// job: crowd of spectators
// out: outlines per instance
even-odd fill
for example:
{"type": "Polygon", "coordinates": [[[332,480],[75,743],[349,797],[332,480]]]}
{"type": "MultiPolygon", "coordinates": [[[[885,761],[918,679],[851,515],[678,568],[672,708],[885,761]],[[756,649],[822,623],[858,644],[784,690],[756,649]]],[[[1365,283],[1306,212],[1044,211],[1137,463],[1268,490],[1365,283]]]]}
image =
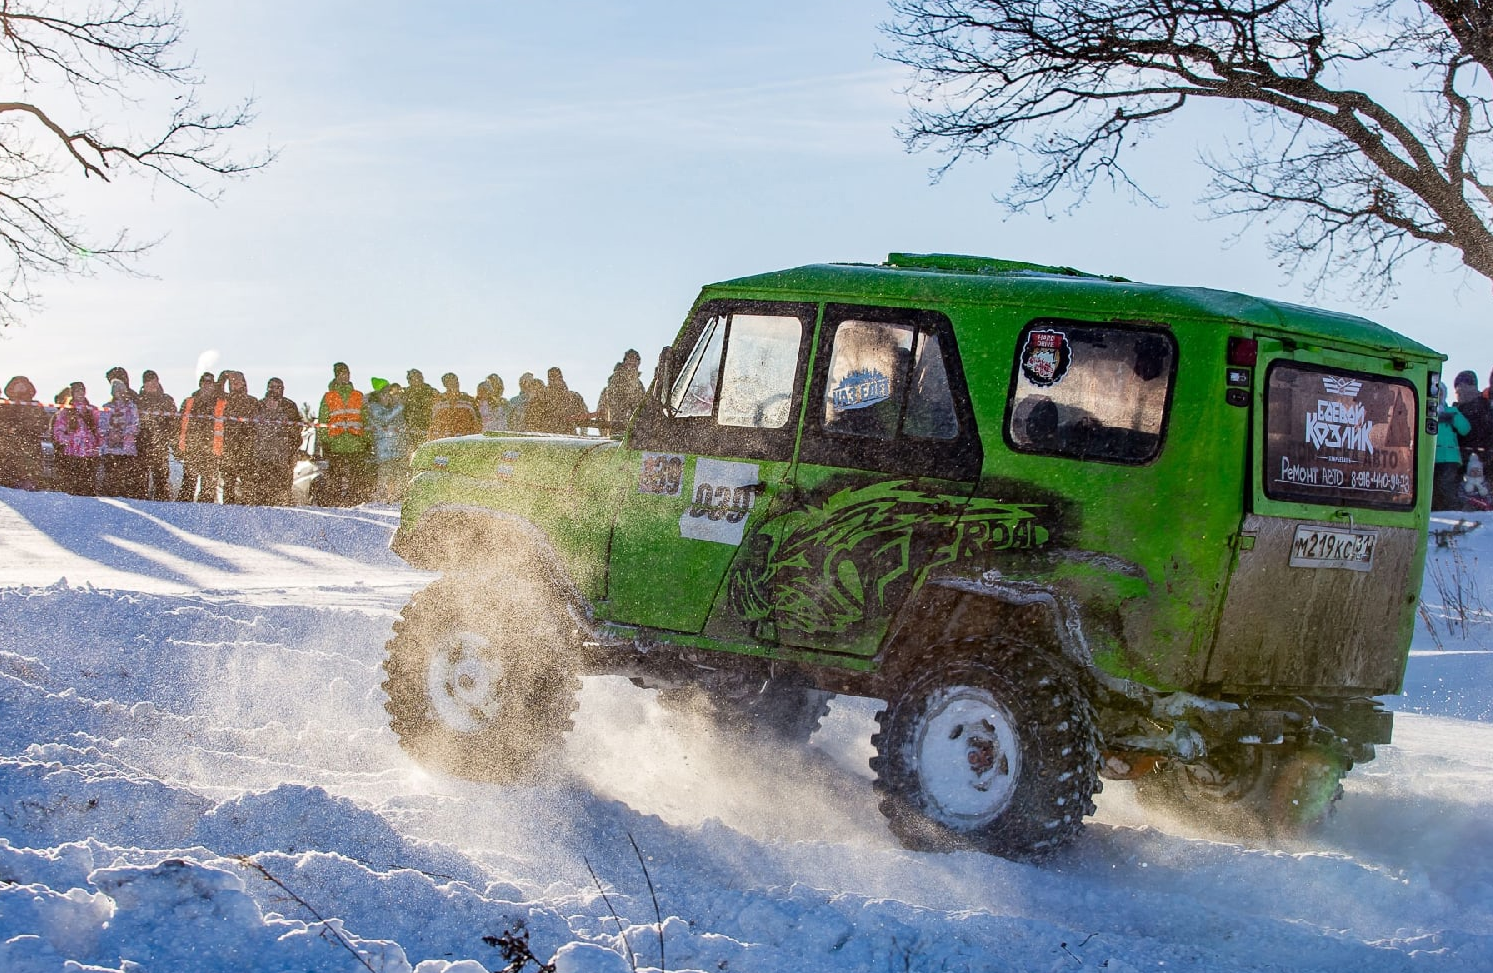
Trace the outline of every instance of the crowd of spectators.
{"type": "Polygon", "coordinates": [[[1441,386],[1433,485],[1432,510],[1459,511],[1473,509],[1493,509],[1493,501],[1485,475],[1493,458],[1493,374],[1488,388],[1480,389],[1476,372],[1468,370],[1457,374],[1452,385],[1452,401],[1448,402],[1445,386],[1441,386]]]}
{"type": "Polygon", "coordinates": [[[196,390],[179,403],[163,390],[156,371],[144,371],[139,389],[132,388],[127,370],[116,366],[105,373],[109,397],[95,405],[83,381],[72,382],[48,403],[38,401],[34,385],[25,375],[11,378],[0,401],[0,486],[31,490],[54,489],[73,494],[236,504],[283,505],[295,502],[297,482],[309,482],[308,503],[343,507],[369,501],[396,502],[402,497],[413,450],[430,439],[497,431],[619,435],[644,395],[637,352],[629,350],[615,367],[594,411],[567,385],[559,368],[550,368],[544,381],[527,372],[518,379],[518,394],[506,398],[502,377],[490,373],[469,396],[453,371],[442,375],[440,391],[427,383],[419,369],[409,369],[403,383],[372,377],[367,394],[356,386],[346,363],[335,363],[331,382],[314,411],[286,399],[282,379],[270,377],[261,398],[252,394],[242,371],[202,372],[196,390]]]}

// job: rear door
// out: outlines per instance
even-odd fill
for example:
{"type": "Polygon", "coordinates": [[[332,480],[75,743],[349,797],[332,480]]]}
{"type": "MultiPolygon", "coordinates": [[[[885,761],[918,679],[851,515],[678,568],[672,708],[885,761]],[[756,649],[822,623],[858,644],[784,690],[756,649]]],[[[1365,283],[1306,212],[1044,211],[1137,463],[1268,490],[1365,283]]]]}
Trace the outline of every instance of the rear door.
{"type": "Polygon", "coordinates": [[[1416,600],[1417,563],[1424,543],[1422,489],[1429,489],[1420,470],[1434,444],[1422,436],[1425,369],[1412,370],[1381,359],[1320,349],[1287,351],[1279,342],[1260,340],[1252,408],[1252,484],[1237,555],[1205,681],[1225,692],[1315,693],[1329,695],[1376,695],[1398,689],[1416,600]]]}

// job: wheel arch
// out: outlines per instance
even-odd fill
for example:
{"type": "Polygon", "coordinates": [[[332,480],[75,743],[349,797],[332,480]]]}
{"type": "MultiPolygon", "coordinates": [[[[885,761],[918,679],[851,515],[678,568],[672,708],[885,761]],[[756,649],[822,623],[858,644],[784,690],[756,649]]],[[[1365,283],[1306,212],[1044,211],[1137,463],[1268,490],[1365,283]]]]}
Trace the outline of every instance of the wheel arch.
{"type": "Polygon", "coordinates": [[[392,551],[416,568],[452,574],[497,574],[535,577],[572,607],[584,611],[589,607],[571,573],[548,534],[532,522],[514,514],[472,506],[445,504],[426,509],[412,526],[400,526],[391,544],[392,551]]]}
{"type": "Polygon", "coordinates": [[[1059,593],[1047,587],[1026,582],[939,580],[928,583],[916,599],[903,610],[882,652],[878,669],[884,681],[899,682],[927,645],[958,641],[977,636],[1008,634],[1013,639],[1065,660],[1076,673],[1090,669],[1092,657],[1080,612],[1059,593]]]}

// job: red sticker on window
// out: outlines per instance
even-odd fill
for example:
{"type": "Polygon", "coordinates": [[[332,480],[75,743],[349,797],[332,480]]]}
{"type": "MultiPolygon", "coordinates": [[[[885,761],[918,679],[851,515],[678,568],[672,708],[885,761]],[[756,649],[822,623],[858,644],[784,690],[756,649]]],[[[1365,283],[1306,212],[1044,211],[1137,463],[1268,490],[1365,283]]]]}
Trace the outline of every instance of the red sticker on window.
{"type": "Polygon", "coordinates": [[[1021,353],[1021,373],[1032,384],[1043,387],[1055,385],[1065,376],[1071,361],[1071,348],[1066,336],[1063,332],[1048,330],[1035,330],[1028,333],[1026,341],[1021,353]]]}

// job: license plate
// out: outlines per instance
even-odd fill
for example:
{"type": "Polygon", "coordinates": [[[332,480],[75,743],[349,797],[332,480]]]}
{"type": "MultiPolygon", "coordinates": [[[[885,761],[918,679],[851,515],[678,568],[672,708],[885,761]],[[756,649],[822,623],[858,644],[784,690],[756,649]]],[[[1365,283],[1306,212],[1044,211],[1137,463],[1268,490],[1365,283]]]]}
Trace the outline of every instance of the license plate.
{"type": "Polygon", "coordinates": [[[1379,532],[1374,530],[1299,525],[1296,529],[1289,561],[1291,567],[1322,568],[1338,568],[1365,572],[1371,570],[1379,532]]]}

